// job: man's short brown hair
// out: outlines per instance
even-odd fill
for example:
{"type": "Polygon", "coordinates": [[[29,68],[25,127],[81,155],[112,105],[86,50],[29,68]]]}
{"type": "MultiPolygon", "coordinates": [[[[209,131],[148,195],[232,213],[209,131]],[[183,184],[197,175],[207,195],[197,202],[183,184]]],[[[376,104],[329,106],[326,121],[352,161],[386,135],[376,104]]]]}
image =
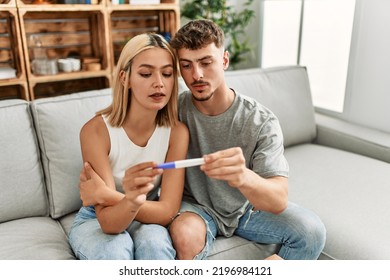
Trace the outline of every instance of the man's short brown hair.
{"type": "Polygon", "coordinates": [[[200,49],[210,44],[214,43],[217,48],[224,47],[224,33],[222,29],[216,24],[213,21],[205,19],[200,19],[198,20],[193,20],[189,22],[179,29],[177,33],[174,36],[170,43],[171,45],[176,51],[183,48],[194,50],[200,49]]]}

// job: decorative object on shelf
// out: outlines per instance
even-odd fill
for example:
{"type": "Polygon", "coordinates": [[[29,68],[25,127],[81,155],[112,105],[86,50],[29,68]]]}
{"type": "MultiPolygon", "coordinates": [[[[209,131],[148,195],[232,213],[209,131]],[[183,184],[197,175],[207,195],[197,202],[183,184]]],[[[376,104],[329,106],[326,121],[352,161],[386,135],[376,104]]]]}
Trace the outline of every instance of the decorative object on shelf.
{"type": "Polygon", "coordinates": [[[16,69],[9,67],[0,67],[0,79],[7,79],[16,78],[16,69]]]}
{"type": "Polygon", "coordinates": [[[191,1],[187,1],[181,9],[181,16],[188,19],[196,19],[203,18],[212,20],[222,28],[225,34],[227,46],[226,47],[229,52],[230,58],[230,65],[234,70],[237,64],[246,60],[245,55],[252,51],[248,41],[248,35],[244,41],[242,37],[247,34],[245,29],[254,17],[255,15],[254,11],[249,8],[253,1],[254,0],[246,0],[246,2],[240,5],[245,8],[238,12],[233,6],[227,4],[228,0],[195,0],[191,1]]]}
{"type": "Polygon", "coordinates": [[[32,71],[34,74],[35,75],[54,75],[58,74],[57,60],[55,59],[43,59],[37,58],[39,59],[34,59],[32,63],[32,71]]]}
{"type": "Polygon", "coordinates": [[[61,72],[69,72],[80,71],[81,69],[81,63],[80,59],[74,58],[66,58],[64,59],[59,59],[58,62],[58,67],[61,72]]]}
{"type": "Polygon", "coordinates": [[[129,4],[136,5],[148,5],[152,4],[150,5],[160,4],[160,0],[129,0],[129,4]]]}
{"type": "Polygon", "coordinates": [[[60,72],[71,72],[73,71],[72,62],[70,60],[66,59],[58,59],[58,67],[60,72]]]}
{"type": "Polygon", "coordinates": [[[101,65],[100,63],[92,62],[94,63],[90,63],[86,64],[86,70],[89,71],[97,71],[101,70],[101,65]]]}
{"type": "Polygon", "coordinates": [[[43,4],[48,5],[46,4],[51,4],[50,1],[42,0],[35,0],[31,3],[34,4],[43,4]]]}
{"type": "Polygon", "coordinates": [[[82,69],[88,71],[97,71],[101,70],[101,66],[100,59],[98,58],[90,57],[86,57],[82,59],[82,69]]]}
{"type": "Polygon", "coordinates": [[[31,65],[32,71],[34,75],[54,75],[58,73],[57,60],[55,59],[48,59],[45,48],[44,48],[40,39],[38,35],[33,35],[29,37],[32,42],[33,48],[33,59],[31,65]]]}

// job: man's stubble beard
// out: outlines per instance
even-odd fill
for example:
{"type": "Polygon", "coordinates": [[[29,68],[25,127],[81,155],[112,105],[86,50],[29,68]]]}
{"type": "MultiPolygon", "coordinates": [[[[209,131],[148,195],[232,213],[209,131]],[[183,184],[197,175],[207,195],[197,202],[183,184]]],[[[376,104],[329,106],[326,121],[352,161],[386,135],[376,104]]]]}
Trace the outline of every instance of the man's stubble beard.
{"type": "Polygon", "coordinates": [[[199,98],[197,97],[193,94],[192,95],[193,99],[196,101],[200,102],[204,102],[209,100],[213,97],[214,93],[215,92],[211,92],[208,96],[199,98]]]}

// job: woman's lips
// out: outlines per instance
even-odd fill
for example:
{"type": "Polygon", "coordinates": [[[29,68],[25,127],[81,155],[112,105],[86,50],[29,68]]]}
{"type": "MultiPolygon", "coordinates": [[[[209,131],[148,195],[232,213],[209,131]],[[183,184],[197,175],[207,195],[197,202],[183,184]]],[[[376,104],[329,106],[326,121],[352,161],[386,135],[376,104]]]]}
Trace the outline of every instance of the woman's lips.
{"type": "Polygon", "coordinates": [[[150,95],[149,96],[149,97],[155,100],[160,100],[164,98],[165,96],[165,94],[163,93],[154,93],[150,95]]]}

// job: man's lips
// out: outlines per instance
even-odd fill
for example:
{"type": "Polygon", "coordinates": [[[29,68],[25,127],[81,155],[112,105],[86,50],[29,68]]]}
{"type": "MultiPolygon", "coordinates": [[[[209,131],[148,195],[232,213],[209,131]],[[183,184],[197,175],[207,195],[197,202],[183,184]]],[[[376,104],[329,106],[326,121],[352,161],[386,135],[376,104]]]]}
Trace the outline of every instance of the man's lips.
{"type": "Polygon", "coordinates": [[[191,86],[197,90],[202,90],[209,85],[206,83],[202,83],[196,82],[198,83],[193,83],[191,86]]]}

